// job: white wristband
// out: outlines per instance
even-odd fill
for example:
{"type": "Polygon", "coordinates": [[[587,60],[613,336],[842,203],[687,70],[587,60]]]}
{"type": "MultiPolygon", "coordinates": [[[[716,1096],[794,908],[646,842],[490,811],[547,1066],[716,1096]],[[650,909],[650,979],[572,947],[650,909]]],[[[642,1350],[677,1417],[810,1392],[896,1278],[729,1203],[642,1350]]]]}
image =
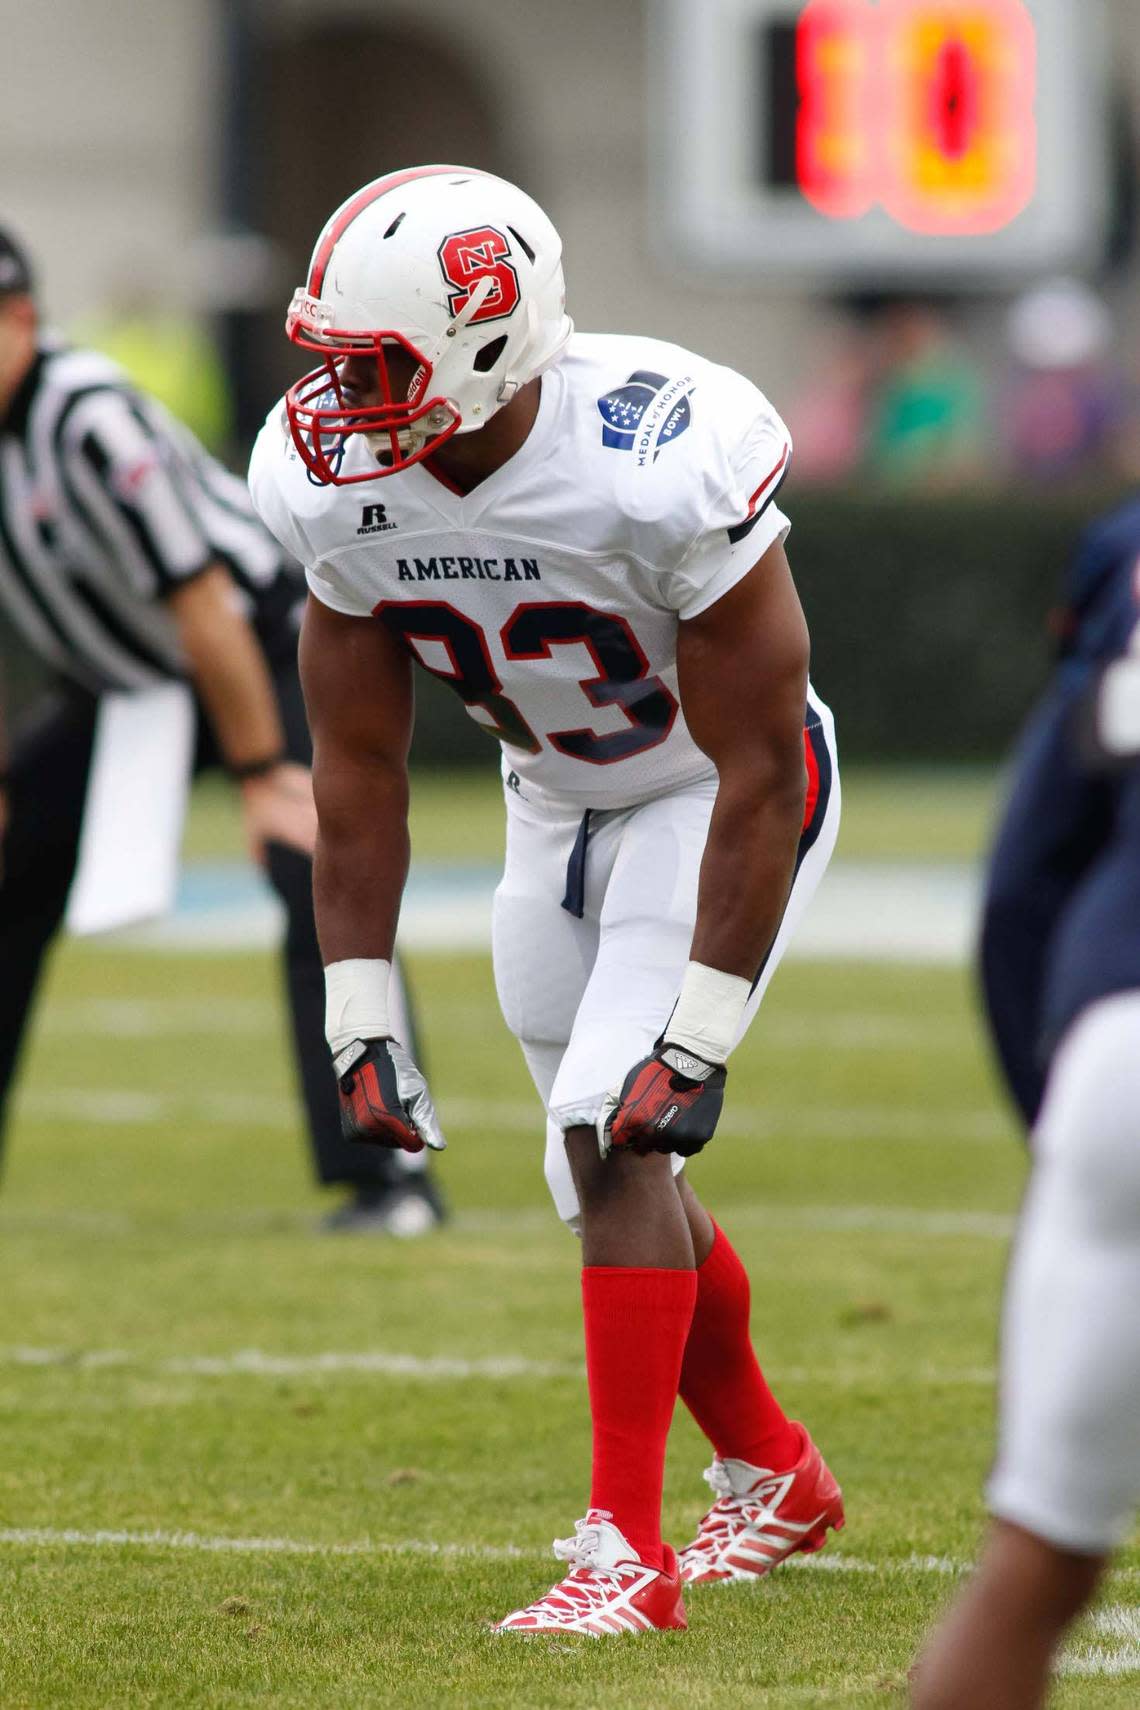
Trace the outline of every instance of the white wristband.
{"type": "Polygon", "coordinates": [[[389,1017],[389,989],[391,966],[387,960],[362,958],[338,961],[325,967],[326,1008],[325,1023],[326,1039],[334,1056],[353,1040],[391,1036],[389,1017]]]}
{"type": "Polygon", "coordinates": [[[665,1031],[665,1041],[682,1047],[708,1062],[723,1065],[737,1040],[744,1013],[752,988],[750,981],[690,960],[687,966],[677,1004],[665,1031]]]}

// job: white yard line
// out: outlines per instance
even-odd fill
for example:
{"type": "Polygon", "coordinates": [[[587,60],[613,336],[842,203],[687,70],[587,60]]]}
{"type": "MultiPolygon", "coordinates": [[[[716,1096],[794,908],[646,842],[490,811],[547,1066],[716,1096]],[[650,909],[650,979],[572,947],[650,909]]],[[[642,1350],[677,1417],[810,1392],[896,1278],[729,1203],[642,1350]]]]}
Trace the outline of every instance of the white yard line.
{"type": "MultiPolygon", "coordinates": [[[[967,1238],[1003,1242],[1009,1239],[1015,1224],[1013,1213],[867,1205],[796,1205],[737,1202],[724,1209],[724,1222],[735,1228],[760,1228],[785,1232],[858,1233],[920,1237],[967,1238]]],[[[286,1207],[278,1209],[252,1207],[227,1213],[206,1211],[163,1214],[160,1227],[166,1234],[190,1239],[215,1235],[286,1234],[312,1233],[315,1213],[286,1207]]],[[[156,1221],[122,1212],[63,1208],[51,1211],[21,1210],[4,1206],[0,1208],[0,1230],[12,1236],[23,1233],[122,1237],[155,1232],[156,1221]]],[[[459,1236],[548,1235],[558,1228],[552,1208],[536,1207],[458,1211],[446,1229],[459,1236]]]]}
{"type": "MultiPolygon", "coordinates": [[[[243,1537],[213,1536],[192,1531],[93,1529],[29,1527],[0,1529],[0,1546],[14,1547],[136,1548],[214,1553],[299,1555],[304,1556],[447,1556],[489,1560],[545,1558],[550,1551],[542,1546],[496,1545],[414,1539],[392,1540],[363,1539],[347,1542],[322,1542],[280,1537],[243,1537]]],[[[940,1557],[913,1555],[893,1561],[874,1561],[852,1556],[826,1554],[791,1558],[785,1565],[801,1571],[872,1576],[911,1574],[954,1575],[965,1571],[968,1564],[940,1557]]]]}
{"type": "MultiPolygon", "coordinates": [[[[485,1544],[418,1539],[333,1541],[325,1542],[274,1536],[224,1536],[181,1530],[84,1529],[49,1527],[13,1527],[0,1529],[0,1548],[18,1550],[56,1549],[135,1550],[233,1555],[264,1555],[335,1559],[409,1557],[492,1561],[545,1560],[549,1552],[538,1545],[485,1544]]],[[[1077,1638],[1061,1657],[1055,1672],[1070,1678],[1120,1677],[1140,1672],[1140,1609],[1118,1604],[1096,1611],[1089,1622],[1093,1636],[1077,1638]]],[[[880,1579],[921,1576],[956,1577],[969,1570],[969,1562],[940,1556],[914,1554],[903,1558],[874,1560],[833,1552],[790,1558],[781,1570],[880,1579]]],[[[1135,1584],[1140,1578],[1140,1569],[1121,1569],[1112,1574],[1109,1584],[1135,1584]]],[[[729,1585],[716,1588],[716,1596],[734,1596],[739,1589],[729,1585]]]]}
{"type": "Polygon", "coordinates": [[[267,1098],[257,1093],[209,1093],[199,1096],[181,1096],[115,1088],[58,1087],[19,1093],[18,1110],[21,1118],[44,1122],[81,1124],[96,1127],[148,1126],[164,1122],[192,1123],[203,1127],[237,1124],[280,1131],[296,1129],[303,1121],[300,1104],[291,1100],[267,1098]]]}
{"type": "MultiPolygon", "coordinates": [[[[800,1103],[792,1107],[732,1113],[720,1122],[717,1134],[730,1140],[785,1139],[796,1142],[899,1142],[923,1145],[935,1143],[1008,1143],[1012,1125],[1000,1111],[981,1108],[933,1111],[927,1106],[863,1105],[857,1109],[800,1103]]],[[[58,1087],[29,1089],[18,1095],[18,1115],[27,1120],[122,1127],[176,1120],[205,1126],[239,1124],[261,1128],[295,1128],[302,1121],[299,1103],[252,1093],[207,1093],[196,1096],[144,1092],[129,1088],[58,1087]]],[[[504,1101],[461,1098],[441,1098],[439,1108],[443,1127],[533,1133],[537,1147],[543,1139],[545,1119],[538,1101],[504,1101]]]]}
{"type": "MultiPolygon", "coordinates": [[[[1074,1640],[1060,1660],[1055,1672],[1068,1677],[1118,1676],[1140,1672],[1140,1609],[1111,1604],[1093,1612],[1089,1622],[1093,1637],[1074,1640]]],[[[1114,1577],[1126,1579],[1138,1576],[1126,1571],[1114,1577]]]]}
{"type": "Polygon", "coordinates": [[[422,1356],[386,1351],[320,1351],[309,1354],[276,1354],[257,1349],[241,1349],[219,1355],[177,1356],[156,1360],[141,1359],[124,1349],[79,1349],[17,1346],[0,1349],[0,1366],[74,1370],[120,1369],[130,1367],[149,1373],[204,1378],[238,1377],[275,1378],[286,1376],[325,1377],[362,1375],[400,1378],[417,1381],[500,1381],[510,1379],[584,1379],[584,1365],[579,1362],[534,1361],[516,1356],[469,1359],[446,1356],[422,1356]]]}
{"type": "MultiPolygon", "coordinates": [[[[922,1208],[866,1205],[794,1205],[728,1201],[717,1210],[725,1226],[731,1230],[744,1227],[821,1233],[842,1232],[921,1237],[971,1238],[1003,1242],[1010,1238],[1017,1221],[1012,1213],[979,1211],[929,1210],[922,1208]]],[[[458,1212],[450,1225],[461,1234],[541,1234],[552,1228],[552,1212],[540,1207],[458,1212]]],[[[0,1229],[5,1225],[0,1212],[0,1229]]]]}
{"type": "MultiPolygon", "coordinates": [[[[345,1351],[328,1350],[294,1354],[243,1348],[222,1354],[146,1359],[123,1349],[88,1349],[62,1347],[0,1346],[0,1367],[85,1372],[130,1369],[151,1375],[214,1379],[231,1377],[328,1379],[342,1377],[386,1377],[418,1382],[451,1382],[525,1380],[585,1380],[585,1366],[580,1362],[535,1361],[518,1355],[469,1359],[456,1356],[424,1356],[381,1350],[345,1351]]],[[[991,1387],[996,1381],[996,1370],[989,1366],[950,1368],[927,1365],[912,1366],[903,1374],[889,1373],[880,1365],[812,1368],[774,1365],[770,1372],[782,1382],[826,1382],[831,1388],[850,1388],[891,1382],[897,1387],[991,1387]]]]}
{"type": "Polygon", "coordinates": [[[191,1531],[88,1529],[32,1527],[0,1529],[0,1546],[19,1547],[136,1548],[213,1553],[268,1554],[330,1557],[404,1555],[444,1556],[502,1560],[536,1556],[544,1552],[512,1545],[472,1545],[421,1540],[334,1542],[328,1543],[276,1537],[242,1537],[210,1536],[191,1531]]]}
{"type": "MultiPolygon", "coordinates": [[[[832,864],[789,949],[789,959],[838,959],[956,966],[966,963],[974,951],[979,895],[979,870],[971,863],[859,861],[840,859],[832,864]]],[[[282,931],[282,910],[266,887],[253,884],[248,867],[230,861],[187,868],[187,884],[176,913],[161,921],[111,937],[115,947],[188,951],[231,950],[278,945],[282,931]]],[[[490,945],[493,890],[498,878],[497,866],[466,867],[424,863],[413,867],[401,907],[400,931],[403,948],[421,953],[485,952],[490,945]]]]}
{"type": "Polygon", "coordinates": [[[49,1035],[94,1035],[127,1039],[186,1036],[191,1034],[260,1035],[275,1033],[281,1026],[284,1006],[266,999],[219,996],[208,999],[177,997],[123,997],[50,1001],[37,1024],[49,1035]]]}
{"type": "MultiPolygon", "coordinates": [[[[221,996],[211,999],[159,996],[59,999],[46,1004],[38,1026],[49,1036],[84,1034],[126,1039],[185,1036],[189,1034],[258,1036],[277,1033],[282,1023],[283,1005],[267,998],[221,996]]],[[[899,1014],[874,1012],[862,1015],[836,1014],[826,1018],[792,1013],[766,1015],[755,1031],[765,1046],[784,1049],[818,1048],[822,1037],[829,1052],[846,1051],[862,1054],[878,1050],[975,1050],[975,1033],[967,1027],[948,1031],[944,1022],[899,1014]]],[[[468,1021],[476,1012],[476,1004],[434,1002],[428,1020],[441,1026],[468,1021]]]]}
{"type": "Polygon", "coordinates": [[[252,1349],[226,1355],[177,1357],[161,1362],[159,1369],[166,1373],[213,1377],[246,1375],[264,1377],[355,1374],[399,1377],[427,1381],[584,1378],[584,1366],[580,1364],[533,1361],[520,1357],[503,1357],[474,1360],[443,1356],[422,1356],[374,1351],[354,1352],[324,1352],[308,1355],[278,1355],[252,1349]]]}
{"type": "MultiPolygon", "coordinates": [[[[181,1551],[318,1556],[448,1555],[490,1560],[544,1558],[549,1551],[541,1545],[494,1544],[416,1539],[389,1540],[365,1538],[345,1542],[308,1540],[276,1536],[236,1536],[203,1534],[192,1530],[29,1527],[0,1528],[0,1545],[12,1547],[29,1546],[108,1548],[138,1547],[181,1551]]],[[[883,1577],[896,1574],[950,1577],[968,1572],[971,1561],[938,1555],[912,1553],[904,1557],[873,1560],[830,1549],[822,1553],[792,1556],[783,1566],[796,1571],[883,1577]]],[[[1140,1643],[1140,1608],[1113,1604],[1094,1613],[1089,1622],[1097,1635],[1140,1643]]],[[[1109,1583],[1130,1584],[1140,1582],[1140,1568],[1121,1568],[1111,1571],[1109,1583]]],[[[724,1595],[732,1594],[732,1584],[716,1588],[724,1595]]]]}

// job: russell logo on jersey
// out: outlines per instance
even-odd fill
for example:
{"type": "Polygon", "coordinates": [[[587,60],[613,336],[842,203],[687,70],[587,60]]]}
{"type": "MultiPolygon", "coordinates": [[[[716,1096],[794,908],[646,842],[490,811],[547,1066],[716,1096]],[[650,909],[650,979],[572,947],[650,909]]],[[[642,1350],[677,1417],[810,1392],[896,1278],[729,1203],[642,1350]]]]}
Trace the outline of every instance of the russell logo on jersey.
{"type": "Polygon", "coordinates": [[[359,536],[390,531],[398,527],[396,522],[388,520],[385,504],[370,504],[362,507],[361,522],[356,531],[359,536]]]}
{"type": "Polygon", "coordinates": [[[670,381],[667,376],[648,371],[635,371],[623,385],[605,394],[596,401],[602,420],[602,442],[605,447],[633,452],[639,467],[656,460],[662,448],[678,437],[690,426],[691,418],[690,395],[695,387],[692,376],[684,376],[670,381]]]}

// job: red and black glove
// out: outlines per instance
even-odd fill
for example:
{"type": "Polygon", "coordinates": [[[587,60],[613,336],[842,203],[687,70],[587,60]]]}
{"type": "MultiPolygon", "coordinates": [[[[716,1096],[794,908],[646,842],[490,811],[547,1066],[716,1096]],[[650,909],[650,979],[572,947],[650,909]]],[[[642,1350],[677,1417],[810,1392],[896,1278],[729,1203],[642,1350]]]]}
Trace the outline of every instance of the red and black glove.
{"type": "Polygon", "coordinates": [[[353,1041],[333,1058],[339,1091],[342,1133],[347,1140],[419,1152],[426,1147],[444,1150],[444,1140],[425,1080],[407,1052],[392,1038],[353,1041]]]}
{"type": "Polygon", "coordinates": [[[653,1054],[638,1062],[628,1073],[620,1089],[606,1095],[597,1126],[599,1149],[604,1159],[613,1147],[627,1147],[642,1155],[653,1151],[691,1156],[700,1151],[713,1136],[722,1107],[726,1075],[725,1066],[712,1064],[675,1045],[660,1042],[653,1054]]]}

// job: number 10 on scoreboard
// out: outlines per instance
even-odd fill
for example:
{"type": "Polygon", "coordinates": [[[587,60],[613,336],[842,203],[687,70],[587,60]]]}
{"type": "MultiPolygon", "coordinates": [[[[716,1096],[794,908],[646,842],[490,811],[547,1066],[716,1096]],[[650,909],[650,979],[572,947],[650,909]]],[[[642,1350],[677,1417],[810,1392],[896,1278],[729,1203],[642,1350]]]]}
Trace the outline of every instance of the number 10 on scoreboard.
{"type": "MultiPolygon", "coordinates": [[[[969,234],[996,231],[1016,217],[1032,198],[1036,177],[1036,36],[1033,22],[1022,0],[810,0],[792,25],[770,25],[769,75],[784,76],[793,57],[796,100],[794,140],[774,132],[769,147],[778,161],[787,162],[793,140],[795,182],[804,197],[824,215],[838,219],[860,218],[878,204],[901,225],[914,231],[969,234]]],[[[778,89],[771,109],[775,125],[787,121],[787,101],[778,89]]]]}
{"type": "Polygon", "coordinates": [[[1103,254],[1110,175],[1107,30],[1104,0],[653,0],[657,48],[651,110],[656,240],[663,259],[736,275],[793,277],[831,289],[845,282],[939,289],[1008,287],[1047,268],[1084,267],[1103,254]]]}

